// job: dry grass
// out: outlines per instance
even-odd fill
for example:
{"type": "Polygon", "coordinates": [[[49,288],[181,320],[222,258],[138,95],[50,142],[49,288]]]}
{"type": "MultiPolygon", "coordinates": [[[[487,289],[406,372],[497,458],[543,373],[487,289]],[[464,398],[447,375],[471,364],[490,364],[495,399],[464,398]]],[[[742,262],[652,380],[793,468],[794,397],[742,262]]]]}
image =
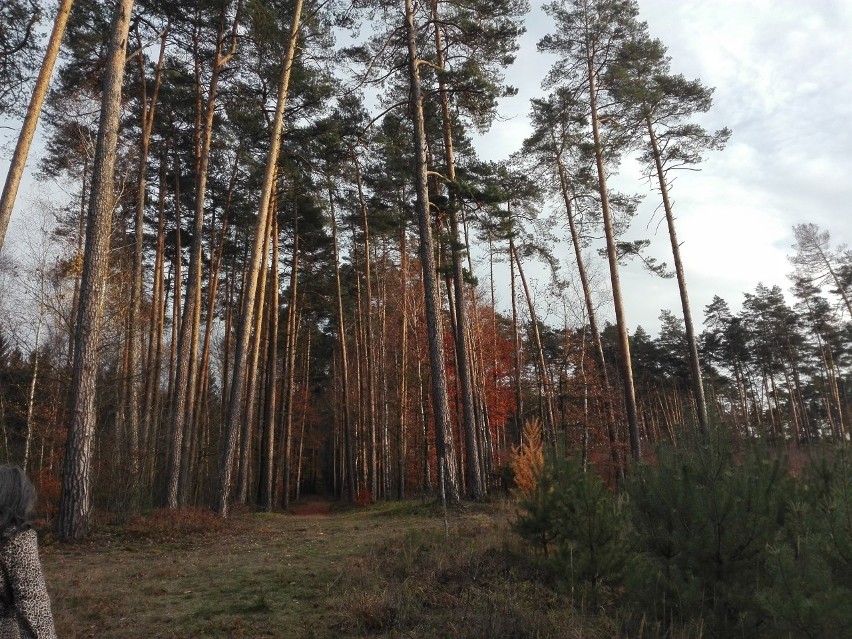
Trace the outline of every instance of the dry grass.
{"type": "Polygon", "coordinates": [[[450,513],[447,539],[442,513],[432,505],[408,502],[328,513],[326,508],[309,508],[299,515],[243,514],[226,523],[207,520],[205,512],[155,513],[148,519],[131,521],[125,528],[103,530],[85,544],[63,547],[47,543],[41,552],[59,635],[68,639],[87,637],[140,638],[252,637],[313,638],[352,637],[605,637],[613,634],[583,629],[569,602],[557,593],[511,547],[505,511],[499,507],[478,507],[450,513]]]}

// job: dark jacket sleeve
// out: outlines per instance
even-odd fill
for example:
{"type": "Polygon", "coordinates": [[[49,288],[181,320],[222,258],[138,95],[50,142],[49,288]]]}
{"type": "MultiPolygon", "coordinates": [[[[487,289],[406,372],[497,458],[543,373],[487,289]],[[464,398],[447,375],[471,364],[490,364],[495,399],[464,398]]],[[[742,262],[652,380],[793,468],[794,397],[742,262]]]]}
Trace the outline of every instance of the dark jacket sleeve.
{"type": "Polygon", "coordinates": [[[13,593],[13,599],[22,633],[22,637],[27,637],[34,633],[33,639],[57,639],[49,599],[38,553],[36,531],[29,529],[16,535],[6,543],[3,549],[3,559],[13,593]]]}

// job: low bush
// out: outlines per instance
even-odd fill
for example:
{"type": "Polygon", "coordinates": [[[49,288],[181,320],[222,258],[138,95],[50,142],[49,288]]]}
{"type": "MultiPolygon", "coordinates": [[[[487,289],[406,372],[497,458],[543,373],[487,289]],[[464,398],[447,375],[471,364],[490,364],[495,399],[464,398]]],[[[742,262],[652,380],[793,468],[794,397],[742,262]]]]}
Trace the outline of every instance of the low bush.
{"type": "Polygon", "coordinates": [[[604,589],[620,583],[629,555],[627,520],[621,500],[613,496],[596,473],[584,471],[581,463],[575,459],[557,455],[547,457],[538,475],[535,489],[519,503],[519,512],[514,526],[516,531],[542,553],[544,562],[567,581],[573,594],[579,588],[583,597],[589,596],[595,603],[604,589]]]}
{"type": "Polygon", "coordinates": [[[529,544],[535,558],[580,601],[607,606],[625,635],[679,637],[797,637],[830,638],[852,636],[852,458],[845,449],[818,456],[798,475],[790,474],[785,458],[763,443],[752,443],[735,453],[727,441],[711,438],[677,450],[667,447],[657,449],[654,463],[633,467],[621,497],[608,491],[595,472],[585,472],[579,463],[563,456],[546,456],[532,489],[521,496],[513,529],[529,544]]]}
{"type": "Polygon", "coordinates": [[[738,464],[729,446],[722,439],[700,443],[687,450],[658,449],[656,466],[642,466],[635,469],[628,483],[635,548],[639,554],[636,570],[632,571],[628,590],[630,597],[646,615],[664,624],[700,622],[711,636],[753,636],[765,620],[754,596],[765,572],[766,550],[783,525],[791,482],[783,461],[770,458],[766,449],[750,448],[743,452],[743,458],[738,464]]]}

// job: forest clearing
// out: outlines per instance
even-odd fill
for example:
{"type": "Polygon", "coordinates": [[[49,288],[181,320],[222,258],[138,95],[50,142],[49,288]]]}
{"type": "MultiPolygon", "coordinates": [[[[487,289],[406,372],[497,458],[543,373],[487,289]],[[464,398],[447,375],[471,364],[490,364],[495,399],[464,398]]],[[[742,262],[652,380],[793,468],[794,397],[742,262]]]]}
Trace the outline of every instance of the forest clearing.
{"type": "MultiPolygon", "coordinates": [[[[225,523],[205,513],[189,511],[170,519],[163,513],[109,532],[108,528],[83,545],[47,546],[43,559],[59,636],[67,638],[109,637],[114,639],[280,637],[284,638],[380,636],[455,637],[516,636],[515,626],[530,622],[537,609],[552,608],[559,598],[552,593],[538,604],[514,588],[523,578],[509,579],[502,545],[508,541],[507,506],[502,504],[450,511],[447,527],[436,505],[418,501],[328,512],[328,502],[316,500],[295,507],[296,514],[237,514],[225,523]],[[509,634],[501,635],[498,629],[505,623],[509,634]]],[[[557,635],[553,619],[534,622],[526,631],[550,627],[552,637],[597,636],[572,633],[581,624],[567,604],[564,610],[550,612],[568,625],[557,635]]]]}

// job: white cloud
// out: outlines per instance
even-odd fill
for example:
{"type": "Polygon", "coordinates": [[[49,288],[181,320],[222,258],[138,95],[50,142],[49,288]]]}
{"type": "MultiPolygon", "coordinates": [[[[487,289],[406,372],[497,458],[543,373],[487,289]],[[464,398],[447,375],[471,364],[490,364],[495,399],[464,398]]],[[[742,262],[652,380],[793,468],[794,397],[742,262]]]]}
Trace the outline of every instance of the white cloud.
{"type": "MultiPolygon", "coordinates": [[[[716,88],[713,109],[699,120],[710,129],[728,126],[734,131],[727,150],[710,155],[699,173],[683,173],[677,181],[673,195],[695,319],[700,322],[703,308],[717,293],[737,308],[744,292],[752,292],[758,283],[786,285],[793,224],[812,221],[829,230],[835,243],[852,242],[852,180],[852,78],[847,71],[852,52],[852,3],[845,0],[678,0],[640,0],[640,17],[648,22],[650,32],[667,45],[674,70],[716,88]]],[[[528,33],[509,80],[521,89],[519,96],[505,104],[512,120],[496,124],[493,132],[477,146],[484,157],[504,157],[518,146],[528,130],[525,116],[528,98],[543,94],[538,84],[550,65],[535,54],[535,42],[552,27],[536,6],[528,21],[528,33]]],[[[656,332],[659,308],[679,309],[676,282],[656,279],[631,265],[622,273],[629,322],[656,332]]],[[[658,197],[650,193],[627,236],[652,238],[652,255],[671,262],[669,240],[656,212],[658,197]]],[[[617,183],[619,189],[647,193],[648,184],[627,162],[617,183]]]]}

